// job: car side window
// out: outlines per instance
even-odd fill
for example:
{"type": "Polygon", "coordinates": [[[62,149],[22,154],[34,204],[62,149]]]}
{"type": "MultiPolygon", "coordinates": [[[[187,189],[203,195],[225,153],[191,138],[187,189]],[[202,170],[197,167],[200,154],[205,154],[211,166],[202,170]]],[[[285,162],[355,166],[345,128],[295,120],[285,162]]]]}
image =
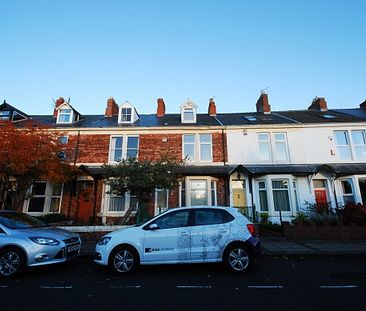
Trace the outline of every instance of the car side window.
{"type": "Polygon", "coordinates": [[[5,234],[5,232],[0,226],[0,234],[5,234]]]}
{"type": "Polygon", "coordinates": [[[187,211],[179,211],[170,213],[159,218],[155,221],[159,229],[166,229],[184,227],[188,226],[189,222],[189,211],[185,210],[187,211]]]}
{"type": "Polygon", "coordinates": [[[227,212],[222,210],[210,210],[206,209],[204,210],[198,210],[194,211],[194,224],[197,226],[206,225],[210,225],[226,223],[231,221],[235,218],[227,212]]]}

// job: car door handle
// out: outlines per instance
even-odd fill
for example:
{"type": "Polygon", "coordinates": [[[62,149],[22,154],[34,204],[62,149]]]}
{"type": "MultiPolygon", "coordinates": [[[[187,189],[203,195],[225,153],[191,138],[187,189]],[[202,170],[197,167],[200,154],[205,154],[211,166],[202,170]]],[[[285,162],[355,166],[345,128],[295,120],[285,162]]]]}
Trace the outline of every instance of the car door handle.
{"type": "Polygon", "coordinates": [[[181,236],[187,236],[190,234],[187,232],[181,232],[181,236]]]}
{"type": "Polygon", "coordinates": [[[219,230],[220,233],[224,233],[228,232],[228,230],[222,229],[219,230]]]}

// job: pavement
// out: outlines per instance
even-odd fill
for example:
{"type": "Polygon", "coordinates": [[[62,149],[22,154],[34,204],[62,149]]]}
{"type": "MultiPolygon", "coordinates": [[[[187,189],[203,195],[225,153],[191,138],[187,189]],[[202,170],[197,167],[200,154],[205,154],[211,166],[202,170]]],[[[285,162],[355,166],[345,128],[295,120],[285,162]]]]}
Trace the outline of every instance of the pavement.
{"type": "MultiPolygon", "coordinates": [[[[264,255],[296,255],[300,256],[311,255],[361,255],[366,256],[366,241],[288,241],[281,237],[263,237],[261,240],[262,250],[264,255]]],[[[82,241],[83,243],[81,253],[82,256],[93,256],[95,247],[97,240],[84,237],[81,232],[82,241]]]]}

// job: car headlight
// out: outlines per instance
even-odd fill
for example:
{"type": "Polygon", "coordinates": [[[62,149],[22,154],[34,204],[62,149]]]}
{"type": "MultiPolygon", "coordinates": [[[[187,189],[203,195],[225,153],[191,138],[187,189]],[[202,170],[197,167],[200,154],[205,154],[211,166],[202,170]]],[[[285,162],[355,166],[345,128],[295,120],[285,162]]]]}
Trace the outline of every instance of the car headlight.
{"type": "Polygon", "coordinates": [[[111,239],[111,237],[103,237],[98,241],[97,245],[106,245],[111,239]]]}
{"type": "Polygon", "coordinates": [[[29,237],[30,240],[37,244],[43,245],[47,245],[54,246],[58,245],[61,243],[57,240],[52,238],[44,237],[29,237]]]}

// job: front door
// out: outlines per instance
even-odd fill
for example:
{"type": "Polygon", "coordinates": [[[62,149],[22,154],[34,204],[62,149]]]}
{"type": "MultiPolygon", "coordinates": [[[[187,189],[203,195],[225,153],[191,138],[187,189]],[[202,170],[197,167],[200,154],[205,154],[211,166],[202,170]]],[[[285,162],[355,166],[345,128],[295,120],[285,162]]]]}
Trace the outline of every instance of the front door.
{"type": "Polygon", "coordinates": [[[177,263],[191,260],[190,259],[190,241],[191,227],[189,225],[189,210],[184,210],[182,211],[176,211],[163,215],[150,224],[156,224],[157,228],[151,230],[147,229],[144,238],[143,261],[147,263],[162,262],[177,263]]]}
{"type": "Polygon", "coordinates": [[[245,207],[246,205],[246,200],[245,181],[241,180],[233,180],[232,183],[232,188],[233,202],[233,206],[238,207],[245,207]]]}
{"type": "Polygon", "coordinates": [[[322,179],[314,179],[313,182],[314,188],[315,200],[318,205],[323,205],[328,203],[327,193],[326,188],[326,180],[322,179]]]}
{"type": "Polygon", "coordinates": [[[326,190],[324,189],[315,189],[315,195],[316,203],[319,204],[326,204],[327,202],[327,197],[326,190]]]}

